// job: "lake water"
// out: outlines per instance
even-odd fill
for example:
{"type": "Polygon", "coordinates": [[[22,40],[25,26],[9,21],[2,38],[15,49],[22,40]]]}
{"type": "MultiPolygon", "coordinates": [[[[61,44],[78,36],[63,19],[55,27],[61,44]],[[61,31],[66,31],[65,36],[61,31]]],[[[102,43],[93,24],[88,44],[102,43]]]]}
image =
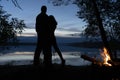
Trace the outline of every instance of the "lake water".
{"type": "MultiPolygon", "coordinates": [[[[1,50],[0,55],[0,65],[22,65],[33,64],[33,59],[34,53],[36,46],[36,42],[37,38],[35,34],[27,34],[29,33],[19,36],[19,39],[21,44],[20,45],[16,47],[12,46],[11,45],[9,50],[1,50]]],[[[100,58],[100,50],[97,48],[85,48],[79,47],[69,46],[65,44],[77,42],[81,42],[87,40],[84,38],[80,38],[80,36],[70,36],[72,35],[62,36],[60,35],[56,37],[57,39],[58,45],[62,53],[64,58],[66,61],[66,65],[82,66],[86,65],[90,65],[92,63],[88,61],[81,58],[81,55],[84,54],[85,54],[91,57],[95,57],[100,58]]],[[[52,61],[53,63],[57,63],[60,64],[61,62],[59,57],[57,53],[56,52],[55,54],[53,50],[52,61]]],[[[41,59],[43,59],[43,55],[41,55],[41,59]]]]}

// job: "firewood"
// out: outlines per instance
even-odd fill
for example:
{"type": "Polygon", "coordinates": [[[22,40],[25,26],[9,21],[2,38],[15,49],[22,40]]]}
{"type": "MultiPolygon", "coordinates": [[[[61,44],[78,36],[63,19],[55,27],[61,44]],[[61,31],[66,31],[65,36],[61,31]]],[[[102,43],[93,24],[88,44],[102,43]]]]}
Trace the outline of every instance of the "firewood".
{"type": "Polygon", "coordinates": [[[120,66],[120,62],[109,60],[108,63],[112,64],[112,66],[120,66]]]}
{"type": "Polygon", "coordinates": [[[97,63],[101,62],[99,61],[94,58],[90,57],[86,55],[81,55],[81,59],[82,58],[89,61],[94,63],[99,62],[97,63]]]}

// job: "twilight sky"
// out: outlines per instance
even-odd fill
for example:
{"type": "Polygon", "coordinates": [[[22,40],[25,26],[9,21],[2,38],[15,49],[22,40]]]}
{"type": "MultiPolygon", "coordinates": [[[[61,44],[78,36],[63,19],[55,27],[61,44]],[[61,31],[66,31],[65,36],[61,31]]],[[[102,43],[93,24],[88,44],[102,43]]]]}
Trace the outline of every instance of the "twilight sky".
{"type": "Polygon", "coordinates": [[[42,5],[46,5],[47,7],[47,14],[50,15],[54,15],[58,23],[58,25],[57,29],[72,31],[81,31],[83,26],[86,24],[80,19],[76,16],[78,8],[76,5],[71,4],[67,6],[61,5],[63,6],[53,6],[53,4],[48,2],[50,0],[18,0],[19,5],[21,6],[23,10],[20,9],[14,6],[14,4],[9,0],[10,1],[4,0],[2,0],[0,4],[5,7],[2,8],[6,11],[8,12],[6,13],[12,14],[12,17],[16,17],[20,19],[24,20],[28,27],[33,27],[34,29],[35,25],[34,27],[35,23],[35,19],[36,17],[40,12],[40,10],[42,5]]]}

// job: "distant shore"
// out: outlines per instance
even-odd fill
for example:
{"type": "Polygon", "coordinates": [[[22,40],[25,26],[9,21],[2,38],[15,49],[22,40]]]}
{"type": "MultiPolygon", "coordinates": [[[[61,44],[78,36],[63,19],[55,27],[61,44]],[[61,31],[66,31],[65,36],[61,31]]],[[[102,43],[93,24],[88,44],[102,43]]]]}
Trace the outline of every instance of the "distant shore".
{"type": "MultiPolygon", "coordinates": [[[[89,48],[99,48],[99,49],[104,47],[103,42],[76,42],[72,43],[65,44],[67,45],[76,47],[89,48]]],[[[120,50],[120,44],[119,46],[120,42],[116,42],[116,44],[110,43],[111,48],[113,48],[117,50],[120,50]]]]}

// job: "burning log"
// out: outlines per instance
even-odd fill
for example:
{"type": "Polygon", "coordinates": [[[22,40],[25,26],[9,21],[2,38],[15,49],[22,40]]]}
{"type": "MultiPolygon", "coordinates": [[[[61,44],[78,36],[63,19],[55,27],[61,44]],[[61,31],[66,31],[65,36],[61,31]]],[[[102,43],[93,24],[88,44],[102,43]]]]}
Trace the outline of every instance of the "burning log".
{"type": "Polygon", "coordinates": [[[120,62],[109,60],[108,63],[112,64],[112,66],[120,66],[120,62]]]}
{"type": "Polygon", "coordinates": [[[120,66],[120,61],[112,61],[110,55],[109,55],[107,50],[104,46],[102,53],[101,51],[101,56],[103,61],[98,60],[95,58],[90,57],[86,55],[81,55],[81,59],[82,58],[91,62],[94,64],[96,64],[100,66],[120,66]]]}
{"type": "Polygon", "coordinates": [[[95,58],[92,58],[86,55],[81,55],[81,59],[82,58],[89,61],[95,63],[93,62],[97,62],[95,58]]]}
{"type": "MultiPolygon", "coordinates": [[[[110,64],[112,65],[105,64],[104,63],[104,62],[97,60],[94,58],[90,57],[86,55],[81,55],[81,59],[82,58],[85,60],[87,60],[93,63],[94,64],[101,66],[109,66],[114,65],[118,65],[118,63],[116,63],[111,60],[108,61],[109,64],[110,64]]],[[[119,64],[120,66],[120,63],[119,64]]]]}
{"type": "Polygon", "coordinates": [[[81,55],[81,59],[82,58],[91,62],[94,64],[97,64],[101,66],[102,64],[102,62],[97,60],[94,58],[90,57],[86,55],[81,55]]]}

